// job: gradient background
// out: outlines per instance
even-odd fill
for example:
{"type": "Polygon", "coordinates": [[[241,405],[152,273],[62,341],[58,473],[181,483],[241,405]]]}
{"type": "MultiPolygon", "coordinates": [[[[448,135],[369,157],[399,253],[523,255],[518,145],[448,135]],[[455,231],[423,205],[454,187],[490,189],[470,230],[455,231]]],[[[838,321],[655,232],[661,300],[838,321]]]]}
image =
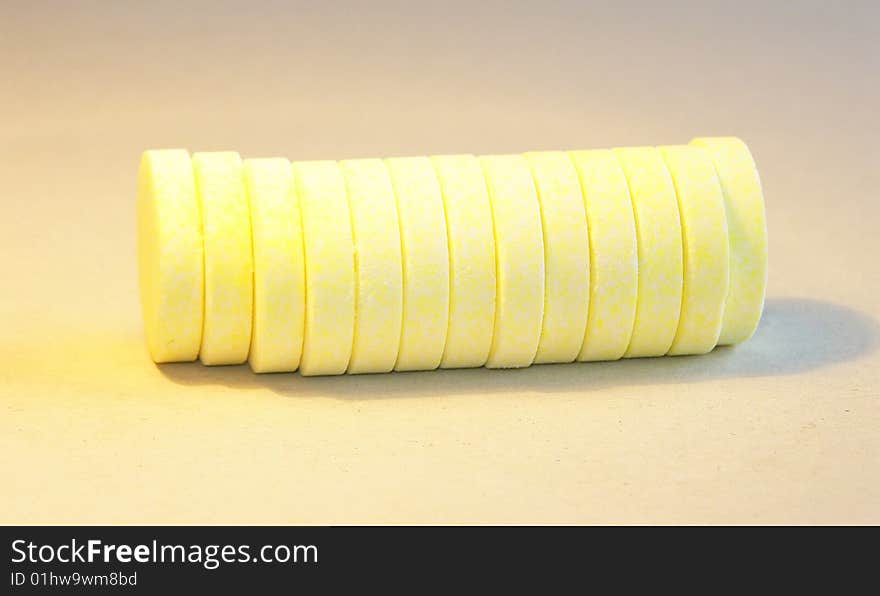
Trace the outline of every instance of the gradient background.
{"type": "Polygon", "coordinates": [[[305,3],[285,2],[5,2],[0,6],[0,477],[0,523],[714,522],[880,522],[880,280],[878,276],[880,40],[876,2],[433,2],[305,3]],[[336,158],[601,147],[686,142],[695,135],[731,135],[743,137],[753,150],[765,183],[772,269],[765,318],[749,343],[701,357],[535,367],[519,371],[475,370],[309,379],[293,375],[254,376],[246,367],[205,368],[197,364],[154,366],[146,355],[140,330],[135,247],[136,170],[141,151],[148,148],[234,149],[249,157],[336,158]]]}

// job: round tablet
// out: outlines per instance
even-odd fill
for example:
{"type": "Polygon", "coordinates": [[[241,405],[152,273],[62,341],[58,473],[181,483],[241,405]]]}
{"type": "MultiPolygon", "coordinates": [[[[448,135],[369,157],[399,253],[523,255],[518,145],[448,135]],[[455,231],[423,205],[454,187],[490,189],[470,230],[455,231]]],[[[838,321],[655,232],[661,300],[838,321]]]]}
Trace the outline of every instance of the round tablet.
{"type": "Polygon", "coordinates": [[[570,151],[569,155],[579,176],[589,231],[590,263],[590,290],[588,319],[581,349],[578,356],[578,361],[615,360],[621,358],[629,345],[633,327],[638,291],[638,265],[636,236],[632,204],[625,176],[617,159],[611,150],[570,151]]]}
{"type": "Polygon", "coordinates": [[[715,170],[707,153],[697,146],[668,146],[659,148],[671,174],[677,197],[681,222],[683,250],[683,290],[680,321],[669,354],[675,355],[707,353],[713,349],[719,336],[728,286],[729,264],[728,234],[722,193],[715,170]]]}
{"type": "Polygon", "coordinates": [[[683,261],[681,228],[676,195],[669,172],[659,151],[652,147],[636,147],[612,150],[620,161],[628,182],[633,207],[638,247],[638,297],[633,332],[625,357],[661,356],[668,352],[677,330],[681,308],[683,277],[683,261]]]}
{"type": "Polygon", "coordinates": [[[731,137],[697,138],[690,143],[706,150],[712,159],[722,188],[729,236],[730,264],[730,282],[718,344],[725,345],[739,343],[751,337],[757,327],[763,308],[767,279],[767,235],[763,194],[758,172],[748,147],[740,139],[731,137]]]}
{"type": "Polygon", "coordinates": [[[236,152],[194,153],[192,160],[201,211],[204,251],[204,318],[200,358],[205,365],[241,364],[247,360],[251,337],[252,315],[252,256],[250,220],[247,197],[244,188],[241,159],[236,152]]]}
{"type": "Polygon", "coordinates": [[[449,255],[450,294],[448,331],[441,364],[442,368],[479,367],[486,363],[492,341],[494,323],[496,278],[492,215],[483,174],[478,160],[471,155],[433,157],[432,161],[440,183],[446,218],[449,255]]]}
{"type": "Polygon", "coordinates": [[[276,372],[295,371],[299,365],[303,343],[305,296],[304,264],[302,230],[299,207],[294,186],[290,162],[282,158],[272,159],[249,159],[244,161],[244,177],[250,208],[254,266],[253,329],[248,360],[254,372],[276,372]]]}
{"type": "Polygon", "coordinates": [[[157,363],[195,360],[198,356],[202,330],[203,282],[203,262],[200,215],[190,155],[184,150],[154,150],[143,153],[139,168],[137,209],[138,227],[139,286],[146,341],[151,358],[157,363]]]}
{"type": "Polygon", "coordinates": [[[441,192],[432,163],[427,157],[386,159],[386,163],[396,198],[399,219],[403,270],[403,316],[399,350],[395,370],[401,371],[434,369],[439,366],[446,341],[449,312],[449,258],[445,217],[441,192]]]}
{"type": "Polygon", "coordinates": [[[400,232],[395,198],[385,164],[381,159],[358,159],[339,162],[346,181],[355,248],[356,296],[355,306],[356,310],[353,346],[348,373],[371,373],[388,372],[393,369],[398,355],[402,320],[403,298],[400,232]]]}
{"type": "Polygon", "coordinates": [[[317,161],[313,162],[293,162],[292,167],[300,208],[303,231],[305,266],[305,323],[303,347],[299,372],[304,375],[330,375],[345,373],[351,354],[354,328],[355,306],[354,247],[352,237],[351,221],[345,183],[338,165],[335,161],[317,161]]]}
{"type": "Polygon", "coordinates": [[[588,317],[590,276],[588,231],[583,199],[577,174],[568,155],[563,152],[539,152],[527,154],[539,200],[542,224],[545,274],[545,287],[543,323],[535,359],[536,363],[573,362],[578,355],[582,346],[588,317]]]}
{"type": "Polygon", "coordinates": [[[486,366],[492,368],[509,368],[529,366],[534,361],[542,326],[544,295],[544,259],[540,209],[529,165],[524,157],[517,155],[485,156],[480,158],[486,180],[493,215],[496,256],[496,297],[495,326],[492,344],[486,366]]]}

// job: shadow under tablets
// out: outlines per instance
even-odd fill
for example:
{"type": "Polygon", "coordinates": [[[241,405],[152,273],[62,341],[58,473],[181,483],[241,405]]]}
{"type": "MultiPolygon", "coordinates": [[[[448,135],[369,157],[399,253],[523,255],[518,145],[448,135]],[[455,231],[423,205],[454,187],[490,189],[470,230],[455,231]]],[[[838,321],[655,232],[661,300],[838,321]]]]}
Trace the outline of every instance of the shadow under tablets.
{"type": "Polygon", "coordinates": [[[754,337],[739,346],[717,348],[707,355],[633,359],[608,362],[540,365],[514,370],[463,369],[367,375],[346,375],[326,377],[306,377],[289,373],[255,375],[248,366],[206,367],[198,363],[165,364],[158,367],[172,382],[185,385],[216,385],[240,388],[265,388],[290,397],[327,397],[356,400],[482,393],[532,393],[589,392],[607,387],[665,383],[687,383],[728,378],[790,375],[860,358],[875,350],[880,340],[880,326],[871,316],[842,305],[824,301],[798,298],[776,298],[767,301],[761,323],[754,337]]]}

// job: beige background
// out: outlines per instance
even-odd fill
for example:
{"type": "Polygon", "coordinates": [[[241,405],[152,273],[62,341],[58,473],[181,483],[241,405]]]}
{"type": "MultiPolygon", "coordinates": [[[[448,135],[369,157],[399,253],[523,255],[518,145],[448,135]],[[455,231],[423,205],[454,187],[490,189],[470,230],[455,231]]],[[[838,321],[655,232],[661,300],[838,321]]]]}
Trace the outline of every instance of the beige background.
{"type": "Polygon", "coordinates": [[[469,2],[269,3],[5,2],[0,10],[0,364],[0,521],[10,523],[694,522],[880,522],[880,279],[878,275],[880,40],[874,3],[612,2],[598,8],[572,2],[469,2]],[[280,155],[298,159],[602,147],[685,142],[695,135],[738,134],[751,145],[764,179],[770,232],[771,272],[766,314],[753,341],[703,357],[535,367],[517,372],[476,370],[312,379],[292,375],[254,376],[246,367],[154,366],[147,358],[141,336],[136,281],[134,206],[138,157],[145,148],[235,149],[251,157],[280,155]]]}

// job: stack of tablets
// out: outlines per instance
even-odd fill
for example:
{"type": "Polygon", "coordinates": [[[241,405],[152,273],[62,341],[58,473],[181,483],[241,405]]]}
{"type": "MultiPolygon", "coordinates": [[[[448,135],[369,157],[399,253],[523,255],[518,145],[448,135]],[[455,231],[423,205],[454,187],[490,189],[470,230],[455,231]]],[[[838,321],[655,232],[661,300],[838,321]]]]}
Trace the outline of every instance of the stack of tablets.
{"type": "Polygon", "coordinates": [[[705,353],[719,344],[741,343],[755,331],[763,306],[768,262],[763,198],[757,170],[746,145],[736,138],[697,138],[690,145],[484,156],[470,155],[304,162],[276,158],[243,160],[234,152],[188,154],[185,150],[146,151],[140,164],[138,201],[140,286],[147,345],[154,362],[199,360],[208,365],[249,363],[255,372],[300,371],[304,376],[464,367],[512,368],[546,363],[705,353]]]}

